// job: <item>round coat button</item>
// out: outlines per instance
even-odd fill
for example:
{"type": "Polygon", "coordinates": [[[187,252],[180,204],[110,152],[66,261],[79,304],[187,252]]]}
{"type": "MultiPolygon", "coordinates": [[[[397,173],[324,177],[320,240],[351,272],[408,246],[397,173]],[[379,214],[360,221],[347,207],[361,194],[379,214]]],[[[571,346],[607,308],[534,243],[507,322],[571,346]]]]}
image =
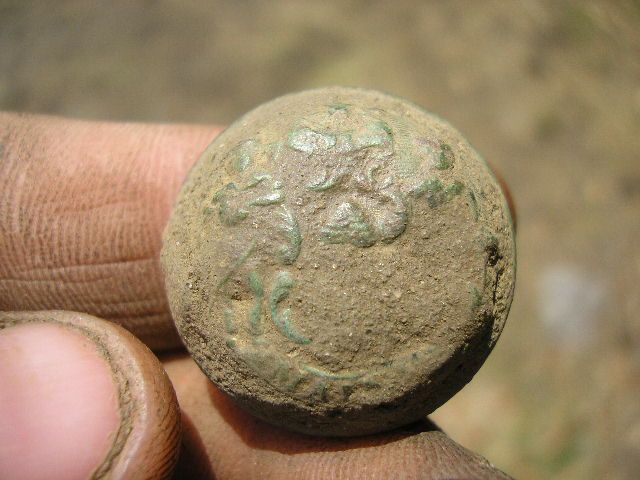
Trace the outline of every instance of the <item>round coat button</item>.
{"type": "Polygon", "coordinates": [[[492,172],[459,132],[446,122],[404,100],[374,91],[344,88],[326,88],[284,96],[252,110],[214,140],[191,171],[181,191],[164,236],[162,259],[171,309],[179,331],[189,351],[208,377],[245,408],[271,423],[316,435],[357,435],[385,430],[416,420],[440,406],[471,379],[492,349],[503,327],[511,303],[515,274],[515,249],[513,225],[505,198],[492,172]]]}

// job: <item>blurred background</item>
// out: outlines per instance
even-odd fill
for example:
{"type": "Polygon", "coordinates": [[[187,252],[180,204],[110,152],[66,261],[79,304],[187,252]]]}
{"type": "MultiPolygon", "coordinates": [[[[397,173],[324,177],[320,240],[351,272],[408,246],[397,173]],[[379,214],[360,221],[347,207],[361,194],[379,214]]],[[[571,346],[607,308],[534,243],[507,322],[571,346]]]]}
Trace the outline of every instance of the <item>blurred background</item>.
{"type": "Polygon", "coordinates": [[[405,97],[450,120],[507,179],[517,204],[519,262],[516,295],[509,321],[493,354],[471,384],[433,415],[433,419],[458,442],[482,455],[516,478],[611,479],[640,479],[640,117],[640,2],[634,1],[377,1],[86,1],[33,2],[0,0],[0,108],[85,118],[141,121],[227,123],[261,102],[291,91],[333,84],[373,87],[405,97]]]}

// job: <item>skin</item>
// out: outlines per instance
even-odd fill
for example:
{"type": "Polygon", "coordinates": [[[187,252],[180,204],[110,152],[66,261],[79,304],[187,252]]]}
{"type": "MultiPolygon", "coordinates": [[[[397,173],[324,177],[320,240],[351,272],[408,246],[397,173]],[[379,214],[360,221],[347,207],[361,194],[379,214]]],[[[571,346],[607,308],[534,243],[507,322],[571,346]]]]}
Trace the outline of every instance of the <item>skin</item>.
{"type": "Polygon", "coordinates": [[[350,439],[312,438],[271,427],[241,411],[208,381],[191,359],[182,350],[166,351],[178,347],[166,301],[158,259],[163,231],[174,199],[189,168],[220,128],[212,126],[158,125],[88,122],[0,112],[0,311],[0,326],[0,358],[12,360],[0,362],[0,470],[16,478],[66,478],[202,478],[507,478],[481,457],[461,447],[427,420],[398,431],[350,439]],[[155,350],[156,357],[139,339],[155,350]]]}

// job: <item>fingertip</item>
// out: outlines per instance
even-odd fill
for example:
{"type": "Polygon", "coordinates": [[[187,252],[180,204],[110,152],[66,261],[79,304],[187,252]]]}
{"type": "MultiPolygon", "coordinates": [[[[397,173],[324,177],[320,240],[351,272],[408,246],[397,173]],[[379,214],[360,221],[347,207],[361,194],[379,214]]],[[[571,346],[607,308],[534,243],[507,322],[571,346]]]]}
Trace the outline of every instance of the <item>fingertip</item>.
{"type": "Polygon", "coordinates": [[[0,358],[6,359],[0,363],[0,468],[4,478],[27,479],[49,478],[54,479],[88,478],[109,452],[120,423],[118,408],[118,393],[111,371],[94,342],[78,332],[49,323],[27,323],[0,331],[0,358]]]}
{"type": "Polygon", "coordinates": [[[0,355],[11,360],[0,365],[0,427],[6,422],[6,428],[0,428],[0,471],[12,473],[6,478],[87,478],[91,476],[115,478],[168,478],[171,474],[178,458],[180,434],[180,414],[173,389],[164,370],[150,350],[123,328],[87,315],[69,312],[28,312],[0,313],[0,355]]]}

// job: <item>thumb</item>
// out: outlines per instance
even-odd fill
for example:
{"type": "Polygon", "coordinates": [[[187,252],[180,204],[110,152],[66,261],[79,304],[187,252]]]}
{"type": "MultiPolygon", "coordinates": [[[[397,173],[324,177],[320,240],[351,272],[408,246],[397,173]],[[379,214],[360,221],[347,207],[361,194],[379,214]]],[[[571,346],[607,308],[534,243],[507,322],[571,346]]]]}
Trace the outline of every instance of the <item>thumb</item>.
{"type": "Polygon", "coordinates": [[[3,478],[29,479],[33,478],[68,479],[95,477],[124,478],[164,478],[170,476],[178,458],[180,439],[180,415],[174,391],[162,367],[150,351],[123,328],[84,314],[56,311],[52,312],[0,312],[0,400],[0,468],[3,478]]]}

